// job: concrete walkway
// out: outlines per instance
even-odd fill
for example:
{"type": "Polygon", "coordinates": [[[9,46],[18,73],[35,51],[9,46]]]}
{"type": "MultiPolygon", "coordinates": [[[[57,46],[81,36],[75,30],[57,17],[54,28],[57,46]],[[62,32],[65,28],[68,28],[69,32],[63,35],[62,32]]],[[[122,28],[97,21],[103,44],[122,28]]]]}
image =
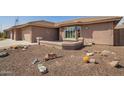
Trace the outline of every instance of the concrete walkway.
{"type": "MultiPolygon", "coordinates": [[[[17,41],[9,39],[5,39],[5,40],[0,41],[0,50],[2,48],[6,48],[11,46],[14,45],[34,45],[34,43],[30,43],[25,41],[17,41]]],[[[35,44],[36,44],[36,43],[35,42],[35,44]]]]}

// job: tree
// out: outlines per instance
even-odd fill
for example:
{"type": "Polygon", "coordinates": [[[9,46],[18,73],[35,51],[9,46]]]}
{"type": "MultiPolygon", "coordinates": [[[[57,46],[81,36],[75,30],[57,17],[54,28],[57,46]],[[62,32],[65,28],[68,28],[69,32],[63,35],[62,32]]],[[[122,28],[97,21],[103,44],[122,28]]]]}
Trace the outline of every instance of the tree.
{"type": "Polygon", "coordinates": [[[0,39],[2,36],[2,32],[0,32],[0,39]]]}
{"type": "Polygon", "coordinates": [[[6,32],[0,32],[0,38],[6,38],[7,37],[6,32]]]}

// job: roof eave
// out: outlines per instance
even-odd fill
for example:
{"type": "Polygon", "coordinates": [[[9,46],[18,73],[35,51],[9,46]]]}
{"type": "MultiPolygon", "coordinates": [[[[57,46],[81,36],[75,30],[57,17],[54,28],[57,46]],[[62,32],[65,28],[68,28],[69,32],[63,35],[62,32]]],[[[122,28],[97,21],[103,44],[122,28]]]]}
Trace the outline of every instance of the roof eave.
{"type": "Polygon", "coordinates": [[[86,25],[91,24],[102,23],[109,22],[120,21],[120,19],[115,19],[117,20],[108,20],[104,21],[106,20],[102,21],[90,22],[78,22],[65,24],[60,24],[59,27],[66,26],[79,25],[86,25]]]}
{"type": "Polygon", "coordinates": [[[83,22],[82,20],[74,21],[69,21],[71,22],[65,21],[68,23],[64,23],[62,22],[63,23],[58,23],[58,25],[59,27],[64,26],[78,25],[85,24],[91,24],[95,23],[106,22],[115,21],[119,21],[124,17],[119,16],[114,18],[109,18],[97,20],[93,21],[83,22]]]}

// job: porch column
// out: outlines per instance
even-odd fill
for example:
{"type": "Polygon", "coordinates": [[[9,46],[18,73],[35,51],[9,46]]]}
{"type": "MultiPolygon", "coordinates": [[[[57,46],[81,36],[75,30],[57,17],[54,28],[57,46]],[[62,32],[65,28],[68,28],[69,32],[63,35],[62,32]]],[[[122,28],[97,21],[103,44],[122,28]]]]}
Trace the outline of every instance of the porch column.
{"type": "Polygon", "coordinates": [[[78,35],[76,30],[75,32],[75,39],[78,40],[78,36],[76,35],[78,35]]]}
{"type": "Polygon", "coordinates": [[[14,37],[14,33],[12,29],[10,32],[10,39],[12,39],[13,41],[14,37]]]}
{"type": "Polygon", "coordinates": [[[10,39],[12,39],[12,31],[10,31],[10,39]]]}
{"type": "Polygon", "coordinates": [[[18,40],[18,29],[15,28],[13,32],[14,36],[14,40],[18,40]]]}
{"type": "Polygon", "coordinates": [[[14,40],[16,40],[16,31],[15,29],[13,33],[14,35],[14,40]]]}

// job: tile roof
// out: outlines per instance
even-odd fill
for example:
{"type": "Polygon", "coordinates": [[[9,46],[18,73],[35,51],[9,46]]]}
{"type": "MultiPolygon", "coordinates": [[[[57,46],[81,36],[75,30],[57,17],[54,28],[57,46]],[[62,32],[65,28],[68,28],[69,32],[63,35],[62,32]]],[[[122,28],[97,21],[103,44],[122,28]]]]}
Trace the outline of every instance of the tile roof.
{"type": "Polygon", "coordinates": [[[70,20],[57,23],[47,21],[43,20],[39,21],[35,21],[29,22],[25,24],[14,26],[10,28],[5,30],[5,31],[16,28],[22,28],[28,26],[37,26],[44,27],[53,28],[57,28],[63,26],[75,25],[82,24],[87,24],[98,23],[102,22],[115,21],[120,21],[122,17],[120,16],[99,16],[101,17],[97,17],[85,18],[81,18],[70,20]]]}
{"type": "Polygon", "coordinates": [[[86,18],[82,18],[71,20],[58,23],[59,26],[63,26],[77,24],[89,24],[94,23],[105,22],[110,21],[121,20],[122,17],[120,16],[99,16],[101,17],[96,17],[86,18]]]}

